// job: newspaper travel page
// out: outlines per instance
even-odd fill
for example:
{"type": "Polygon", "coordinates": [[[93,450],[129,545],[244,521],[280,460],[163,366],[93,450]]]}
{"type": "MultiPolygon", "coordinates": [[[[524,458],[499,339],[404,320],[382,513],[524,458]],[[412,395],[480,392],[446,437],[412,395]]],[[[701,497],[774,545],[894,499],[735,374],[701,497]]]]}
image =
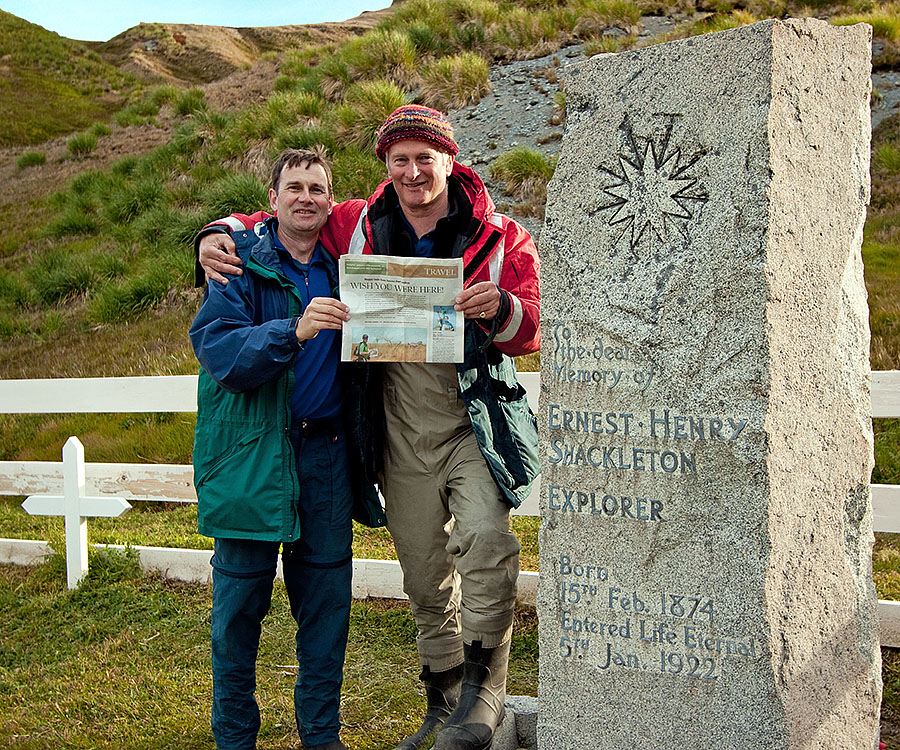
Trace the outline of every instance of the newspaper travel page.
{"type": "Polygon", "coordinates": [[[370,255],[343,255],[339,262],[340,298],[350,309],[351,320],[343,326],[342,361],[374,361],[455,363],[463,361],[464,323],[461,314],[454,310],[454,299],[462,290],[463,268],[462,259],[440,259],[370,255]]]}

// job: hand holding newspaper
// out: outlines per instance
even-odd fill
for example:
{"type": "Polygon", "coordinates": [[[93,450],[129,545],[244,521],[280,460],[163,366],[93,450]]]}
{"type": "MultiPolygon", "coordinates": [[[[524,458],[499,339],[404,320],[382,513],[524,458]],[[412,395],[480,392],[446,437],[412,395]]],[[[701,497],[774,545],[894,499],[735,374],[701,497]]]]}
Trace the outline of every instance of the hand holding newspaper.
{"type": "Polygon", "coordinates": [[[342,346],[342,361],[452,362],[463,362],[464,320],[454,309],[455,298],[462,290],[463,267],[461,259],[439,259],[374,255],[343,255],[339,261],[340,298],[350,309],[351,320],[343,325],[342,346]]]}

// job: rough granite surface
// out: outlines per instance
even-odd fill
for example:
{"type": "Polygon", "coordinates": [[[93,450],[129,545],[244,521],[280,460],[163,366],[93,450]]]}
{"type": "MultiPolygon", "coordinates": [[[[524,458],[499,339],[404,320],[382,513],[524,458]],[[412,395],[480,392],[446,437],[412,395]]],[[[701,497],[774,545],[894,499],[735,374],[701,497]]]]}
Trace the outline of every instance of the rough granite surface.
{"type": "Polygon", "coordinates": [[[869,485],[872,466],[867,309],[860,250],[868,193],[871,29],[865,25],[837,28],[813,19],[774,21],[585,61],[566,72],[567,127],[549,196],[542,245],[542,375],[541,409],[542,499],[538,747],[544,750],[806,749],[859,750],[876,747],[881,687],[875,593],[871,577],[871,512],[869,485]]]}

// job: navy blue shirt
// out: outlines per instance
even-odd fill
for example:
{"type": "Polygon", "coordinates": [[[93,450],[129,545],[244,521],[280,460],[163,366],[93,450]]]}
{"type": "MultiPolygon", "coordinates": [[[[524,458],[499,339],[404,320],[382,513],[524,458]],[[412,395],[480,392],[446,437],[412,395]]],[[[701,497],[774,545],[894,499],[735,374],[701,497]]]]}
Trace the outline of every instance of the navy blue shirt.
{"type": "Polygon", "coordinates": [[[407,236],[412,247],[412,256],[429,258],[436,257],[435,246],[441,235],[455,235],[455,231],[450,227],[454,227],[458,217],[457,204],[451,193],[448,197],[449,210],[447,216],[440,219],[436,227],[419,238],[398,203],[396,209],[402,224],[402,230],[407,236]]]}
{"type": "MultiPolygon", "coordinates": [[[[341,412],[342,398],[341,386],[337,374],[337,368],[340,357],[340,330],[322,330],[316,337],[305,341],[294,362],[294,387],[291,402],[292,416],[295,422],[306,419],[320,419],[336,417],[341,412]]],[[[326,264],[334,262],[318,242],[309,263],[302,264],[295,260],[273,232],[273,245],[278,253],[284,275],[296,286],[303,303],[304,310],[313,297],[333,297],[326,270],[326,264]]]]}

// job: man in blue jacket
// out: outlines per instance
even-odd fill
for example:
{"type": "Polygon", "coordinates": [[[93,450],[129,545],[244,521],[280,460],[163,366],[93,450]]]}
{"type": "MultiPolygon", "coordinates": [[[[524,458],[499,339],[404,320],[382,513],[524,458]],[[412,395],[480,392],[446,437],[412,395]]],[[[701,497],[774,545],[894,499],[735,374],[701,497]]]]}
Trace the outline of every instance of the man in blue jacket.
{"type": "MultiPolygon", "coordinates": [[[[279,547],[282,551],[284,581],[297,627],[298,676],[294,693],[297,724],[304,748],[347,750],[339,739],[339,704],[350,612],[354,498],[363,495],[353,483],[342,419],[342,388],[337,373],[342,322],[349,319],[348,308],[332,296],[336,285],[335,263],[317,239],[331,211],[331,174],[322,151],[287,150],[275,161],[269,198],[275,214],[259,232],[236,232],[233,236],[247,272],[227,285],[211,283],[189,334],[201,366],[194,458],[200,532],[214,538],[211,628],[213,683],[212,728],[218,749],[254,748],[261,721],[255,697],[255,665],[263,617],[269,610],[279,547]]],[[[368,506],[368,521],[383,523],[380,506],[368,506]]]]}

